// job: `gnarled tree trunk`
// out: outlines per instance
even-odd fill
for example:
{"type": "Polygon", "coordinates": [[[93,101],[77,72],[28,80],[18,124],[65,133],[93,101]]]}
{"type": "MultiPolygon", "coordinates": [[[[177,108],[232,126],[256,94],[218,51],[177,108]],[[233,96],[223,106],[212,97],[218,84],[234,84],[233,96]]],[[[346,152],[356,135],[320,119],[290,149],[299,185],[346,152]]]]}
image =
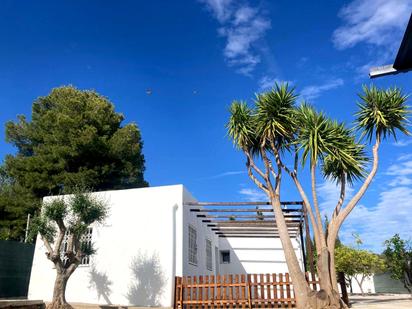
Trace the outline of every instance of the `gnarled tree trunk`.
{"type": "Polygon", "coordinates": [[[58,272],[56,276],[53,293],[53,298],[51,303],[47,305],[47,309],[72,309],[71,305],[67,303],[65,296],[65,293],[67,282],[69,278],[66,274],[59,272],[58,272]]]}
{"type": "Polygon", "coordinates": [[[67,283],[70,277],[77,267],[79,262],[76,260],[66,267],[62,267],[58,262],[55,264],[57,272],[53,292],[53,297],[51,303],[48,304],[46,308],[49,309],[74,309],[66,300],[65,295],[67,283]]]}

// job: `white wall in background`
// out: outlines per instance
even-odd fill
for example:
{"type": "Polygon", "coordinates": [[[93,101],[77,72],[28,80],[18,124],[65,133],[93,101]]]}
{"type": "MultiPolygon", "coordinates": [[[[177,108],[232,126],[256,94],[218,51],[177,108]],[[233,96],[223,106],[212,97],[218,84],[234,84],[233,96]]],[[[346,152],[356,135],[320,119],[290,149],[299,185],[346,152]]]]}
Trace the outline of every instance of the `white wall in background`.
{"type": "MultiPolygon", "coordinates": [[[[220,267],[221,273],[231,273],[235,274],[242,273],[283,273],[287,272],[287,267],[284,252],[279,238],[220,238],[219,250],[230,250],[230,264],[221,264],[220,267]]],[[[300,243],[297,239],[292,239],[293,244],[301,266],[303,270],[303,258],[300,243]]]]}

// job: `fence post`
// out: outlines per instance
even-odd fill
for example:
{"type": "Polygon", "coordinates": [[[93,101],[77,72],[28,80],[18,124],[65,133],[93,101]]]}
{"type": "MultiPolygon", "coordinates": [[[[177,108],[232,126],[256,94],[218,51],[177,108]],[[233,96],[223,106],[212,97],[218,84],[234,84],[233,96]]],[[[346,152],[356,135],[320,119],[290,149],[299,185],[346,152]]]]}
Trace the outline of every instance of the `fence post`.
{"type": "Polygon", "coordinates": [[[251,277],[248,273],[247,280],[247,290],[248,304],[248,308],[250,309],[252,308],[251,299],[251,289],[250,282],[251,277]]]}

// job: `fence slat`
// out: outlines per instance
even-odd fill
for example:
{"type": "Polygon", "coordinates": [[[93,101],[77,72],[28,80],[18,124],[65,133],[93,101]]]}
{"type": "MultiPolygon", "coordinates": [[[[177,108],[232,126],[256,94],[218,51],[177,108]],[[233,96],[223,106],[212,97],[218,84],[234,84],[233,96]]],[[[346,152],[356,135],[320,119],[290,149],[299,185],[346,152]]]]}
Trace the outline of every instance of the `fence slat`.
{"type": "Polygon", "coordinates": [[[192,290],[192,300],[196,301],[198,300],[197,297],[197,277],[195,276],[193,276],[192,280],[193,284],[191,285],[193,285],[192,290]]]}
{"type": "Polygon", "coordinates": [[[261,274],[259,276],[259,299],[260,299],[259,303],[261,308],[265,308],[265,300],[264,302],[265,294],[264,276],[265,275],[261,274]]]}
{"type": "Polygon", "coordinates": [[[230,300],[229,307],[231,309],[233,308],[233,285],[232,287],[233,281],[233,276],[231,273],[228,277],[229,288],[229,292],[228,299],[230,300]]]}
{"type": "Polygon", "coordinates": [[[267,292],[268,308],[273,308],[272,296],[271,289],[271,285],[272,287],[271,281],[270,274],[266,274],[266,281],[267,285],[266,288],[267,292]]]}
{"type": "Polygon", "coordinates": [[[253,304],[256,305],[257,305],[256,301],[255,300],[259,298],[258,292],[258,288],[257,284],[258,282],[257,278],[257,274],[253,274],[254,289],[252,290],[254,290],[254,294],[253,299],[254,299],[253,304]]]}
{"type": "Polygon", "coordinates": [[[200,303],[203,303],[203,276],[199,276],[199,284],[200,286],[198,292],[198,299],[200,303]]]}
{"type": "Polygon", "coordinates": [[[209,283],[209,277],[207,274],[204,278],[204,282],[206,286],[204,289],[204,299],[205,301],[209,301],[210,300],[210,296],[209,291],[210,290],[209,283]]]}
{"type": "Polygon", "coordinates": [[[274,304],[274,308],[278,308],[279,307],[278,296],[278,290],[277,279],[276,274],[272,274],[272,278],[273,294],[274,304]]]}
{"type": "Polygon", "coordinates": [[[216,298],[215,298],[217,301],[216,307],[220,309],[221,308],[220,304],[221,296],[221,287],[220,282],[221,284],[221,279],[220,275],[217,275],[216,278],[216,298]]]}
{"type": "Polygon", "coordinates": [[[287,302],[288,308],[292,308],[291,290],[291,289],[289,277],[289,273],[287,273],[285,274],[286,290],[287,302]]]}
{"type": "Polygon", "coordinates": [[[242,285],[241,288],[241,294],[242,304],[242,308],[245,308],[245,304],[244,300],[246,299],[246,293],[245,289],[246,285],[245,276],[243,273],[241,276],[241,283],[245,285],[242,285]]]}
{"type": "Polygon", "coordinates": [[[186,297],[189,302],[192,300],[192,291],[191,287],[192,281],[190,276],[188,276],[187,279],[186,293],[186,297]]]}
{"type": "Polygon", "coordinates": [[[213,275],[211,275],[209,279],[209,283],[213,285],[210,286],[210,294],[209,296],[212,302],[212,304],[211,308],[215,309],[215,297],[216,299],[215,292],[215,276],[213,275]]]}
{"type": "Polygon", "coordinates": [[[223,308],[226,308],[227,289],[227,275],[223,275],[222,278],[222,287],[221,291],[222,295],[221,299],[223,300],[222,303],[223,308]]]}
{"type": "Polygon", "coordinates": [[[239,303],[240,297],[240,289],[239,285],[238,285],[240,281],[239,280],[239,275],[235,275],[235,285],[236,283],[235,290],[235,297],[236,301],[235,304],[237,305],[239,303]]]}
{"type": "Polygon", "coordinates": [[[279,288],[279,295],[281,308],[285,308],[284,299],[284,287],[283,283],[284,283],[283,279],[283,275],[281,272],[278,276],[279,288]]]}

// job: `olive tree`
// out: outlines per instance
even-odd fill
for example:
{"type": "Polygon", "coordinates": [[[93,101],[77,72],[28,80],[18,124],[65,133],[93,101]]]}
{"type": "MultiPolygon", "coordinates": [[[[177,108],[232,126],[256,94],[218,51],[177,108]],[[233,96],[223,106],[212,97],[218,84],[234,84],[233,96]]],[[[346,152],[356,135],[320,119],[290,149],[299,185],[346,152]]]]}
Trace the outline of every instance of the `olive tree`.
{"type": "Polygon", "coordinates": [[[85,241],[83,237],[91,224],[103,222],[107,215],[107,207],[106,202],[93,196],[89,193],[76,193],[72,195],[57,197],[43,203],[41,214],[34,218],[31,229],[31,233],[32,237],[38,234],[46,247],[46,257],[53,263],[56,270],[56,276],[53,293],[53,300],[47,307],[52,309],[63,308],[72,308],[65,300],[65,291],[67,283],[70,277],[79,265],[84,257],[89,256],[95,253],[92,243],[85,241]]]}
{"type": "Polygon", "coordinates": [[[346,307],[339,297],[334,259],[336,241],[340,227],[367,190],[378,169],[379,149],[381,142],[398,131],[409,134],[406,128],[408,109],[406,104],[407,97],[397,88],[381,90],[373,86],[363,88],[363,93],[359,95],[358,111],[355,115],[356,128],[348,128],[345,124],[331,119],[308,104],[296,105],[297,95],[287,84],[277,85],[271,91],[256,95],[253,107],[249,107],[246,102],[234,101],[230,108],[230,117],[227,125],[228,133],[237,148],[244,153],[249,177],[267,196],[273,209],[280,238],[285,254],[287,265],[292,278],[298,308],[342,308],[346,307]],[[301,269],[288,232],[287,225],[281,206],[281,188],[283,172],[291,178],[303,201],[310,219],[317,255],[317,271],[320,281],[320,292],[312,291],[301,269]],[[323,229],[316,187],[318,171],[325,177],[336,182],[340,188],[340,196],[327,227],[323,229]],[[360,188],[344,206],[346,185],[360,180],[360,188]],[[299,171],[309,166],[311,192],[306,192],[301,182],[299,171]],[[372,142],[372,164],[370,170],[365,170],[369,159],[366,154],[365,147],[372,142]]]}

